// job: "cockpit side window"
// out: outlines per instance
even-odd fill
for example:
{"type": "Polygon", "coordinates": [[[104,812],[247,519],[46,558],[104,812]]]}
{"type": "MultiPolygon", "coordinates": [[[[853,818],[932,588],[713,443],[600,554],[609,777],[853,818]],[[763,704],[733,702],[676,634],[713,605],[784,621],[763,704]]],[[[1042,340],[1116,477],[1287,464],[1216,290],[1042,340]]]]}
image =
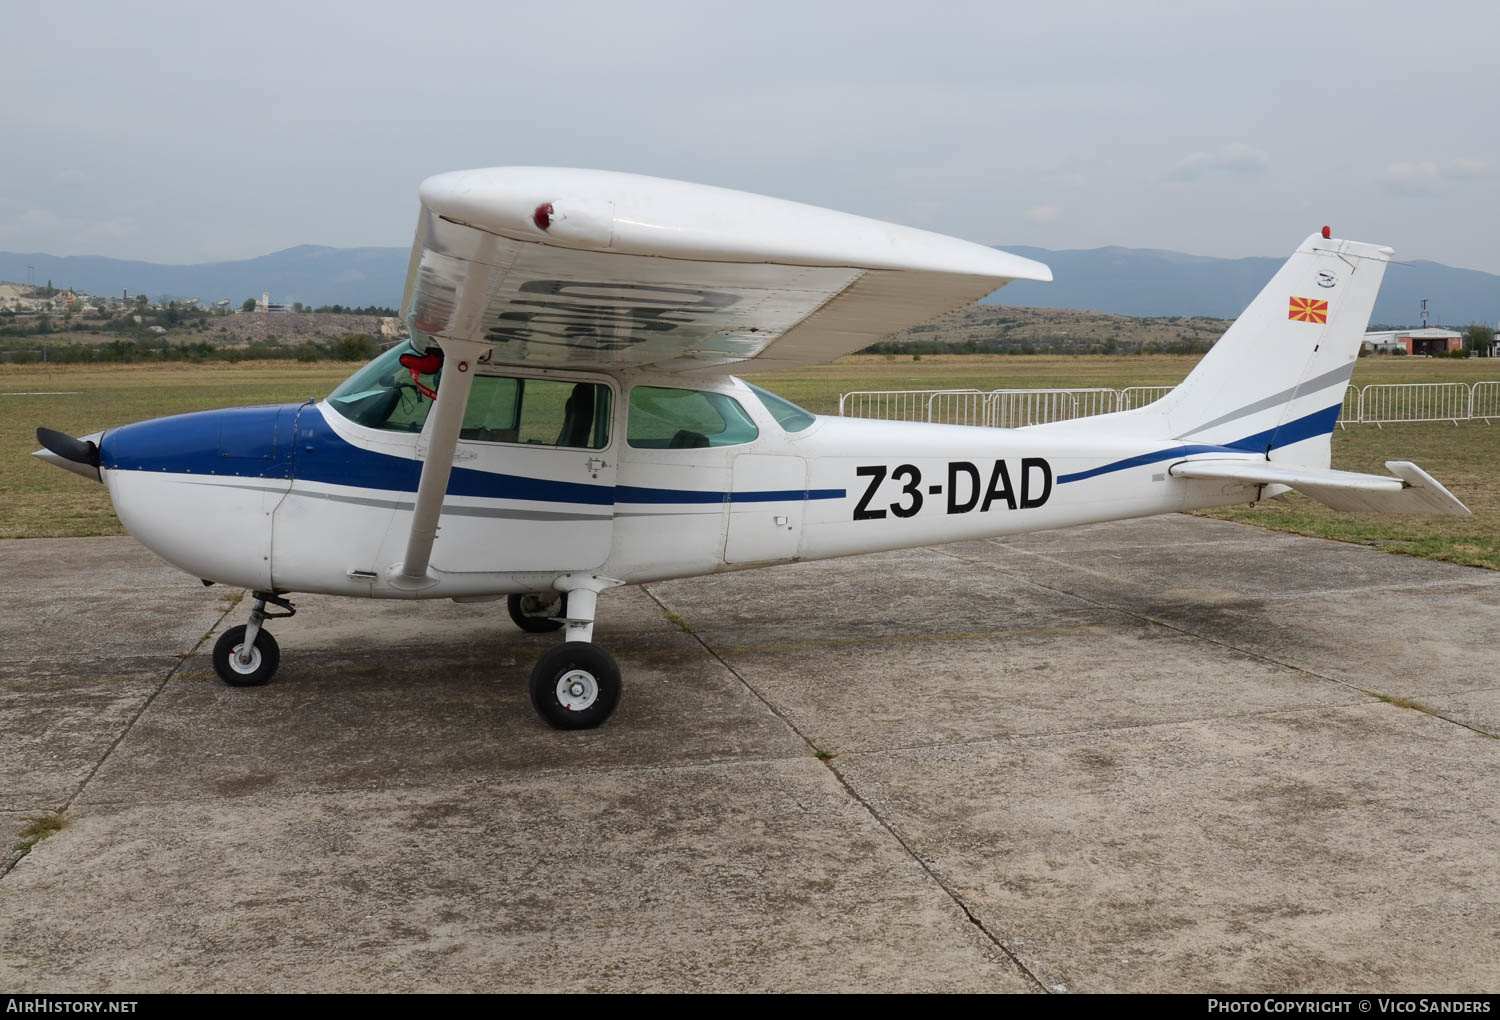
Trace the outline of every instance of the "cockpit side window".
{"type": "Polygon", "coordinates": [[[604,384],[547,379],[477,375],[474,380],[460,435],[460,439],[601,450],[608,445],[610,432],[611,390],[604,384]]]}
{"type": "Polygon", "coordinates": [[[652,449],[685,449],[737,445],[752,442],[758,437],[758,429],[739,403],[731,397],[715,392],[643,386],[636,386],[630,392],[627,444],[633,448],[652,449]]]}
{"type": "MultiPolygon", "coordinates": [[[[605,384],[548,379],[475,375],[459,436],[468,441],[516,443],[588,449],[604,449],[610,441],[612,390],[605,384]]],[[[439,389],[443,368],[411,377],[414,370],[401,363],[402,356],[417,353],[408,342],[392,348],[356,372],[330,395],[327,402],[342,416],[364,427],[419,434],[434,403],[432,395],[439,389]]]]}
{"type": "Polygon", "coordinates": [[[460,439],[503,442],[518,442],[519,424],[521,381],[517,379],[475,375],[460,431],[460,439]]]}

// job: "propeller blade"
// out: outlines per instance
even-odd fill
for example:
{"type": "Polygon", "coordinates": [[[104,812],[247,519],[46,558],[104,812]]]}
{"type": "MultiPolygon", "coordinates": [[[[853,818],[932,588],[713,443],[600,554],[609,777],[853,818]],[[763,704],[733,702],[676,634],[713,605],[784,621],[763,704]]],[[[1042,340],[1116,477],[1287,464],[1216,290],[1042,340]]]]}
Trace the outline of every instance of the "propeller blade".
{"type": "Polygon", "coordinates": [[[99,471],[100,455],[98,446],[93,440],[76,438],[54,430],[40,427],[35,430],[37,439],[44,449],[35,453],[38,457],[65,469],[97,481],[101,480],[99,471]]]}

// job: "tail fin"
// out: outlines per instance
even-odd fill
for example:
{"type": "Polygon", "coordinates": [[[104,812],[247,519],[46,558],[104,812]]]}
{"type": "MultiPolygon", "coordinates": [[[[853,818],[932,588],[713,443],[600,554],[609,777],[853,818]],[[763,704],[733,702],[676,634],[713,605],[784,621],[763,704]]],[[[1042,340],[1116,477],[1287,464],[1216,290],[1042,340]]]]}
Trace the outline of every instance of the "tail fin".
{"type": "MultiPolygon", "coordinates": [[[[1181,384],[1155,404],[1110,416],[1122,431],[1211,446],[1230,446],[1265,454],[1269,460],[1297,467],[1326,468],[1330,465],[1330,439],[1392,249],[1314,235],[1305,241],[1181,384]]],[[[1101,419],[1086,419],[1096,428],[1101,419]]]]}

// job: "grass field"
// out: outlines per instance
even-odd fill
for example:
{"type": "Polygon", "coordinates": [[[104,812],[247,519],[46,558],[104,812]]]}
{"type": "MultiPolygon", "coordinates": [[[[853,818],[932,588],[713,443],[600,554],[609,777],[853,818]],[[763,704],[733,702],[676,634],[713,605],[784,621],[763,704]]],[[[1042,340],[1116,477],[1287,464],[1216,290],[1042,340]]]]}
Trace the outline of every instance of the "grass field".
{"type": "MultiPolygon", "coordinates": [[[[122,534],[104,488],[26,456],[35,448],[34,427],[43,425],[76,435],[151,417],[226,406],[294,401],[326,394],[357,366],[263,362],[213,365],[0,366],[0,538],[122,534]]],[[[1211,516],[1281,530],[1367,544],[1385,550],[1500,570],[1500,429],[1479,423],[1356,426],[1334,432],[1334,465],[1345,469],[1384,473],[1384,460],[1409,458],[1431,472],[1475,512],[1470,519],[1339,514],[1294,494],[1256,506],[1213,511],[1211,516]]],[[[1190,356],[977,356],[941,355],[914,360],[907,356],[855,356],[824,366],[755,375],[752,380],[818,413],[836,413],[839,393],[866,389],[1001,388],[1169,385],[1180,382],[1197,360],[1190,356]]],[[[1357,366],[1354,383],[1500,380],[1500,362],[1366,357],[1357,366]]]]}
{"type": "Polygon", "coordinates": [[[346,364],[259,363],[206,365],[0,366],[0,538],[85,536],[123,534],[104,487],[28,456],[37,447],[34,431],[39,424],[75,435],[165,415],[237,405],[289,402],[325,395],[357,366],[346,364]]]}

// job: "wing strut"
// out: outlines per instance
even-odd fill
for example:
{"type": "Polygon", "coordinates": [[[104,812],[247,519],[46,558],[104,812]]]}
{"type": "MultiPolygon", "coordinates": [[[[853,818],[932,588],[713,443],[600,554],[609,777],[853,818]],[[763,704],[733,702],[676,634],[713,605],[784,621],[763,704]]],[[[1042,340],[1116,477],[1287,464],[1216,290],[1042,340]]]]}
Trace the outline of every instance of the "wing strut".
{"type": "Polygon", "coordinates": [[[423,588],[437,582],[427,572],[473,378],[473,368],[490,345],[439,336],[446,364],[430,418],[431,427],[412,517],[407,547],[404,560],[387,573],[393,588],[423,588]]]}

